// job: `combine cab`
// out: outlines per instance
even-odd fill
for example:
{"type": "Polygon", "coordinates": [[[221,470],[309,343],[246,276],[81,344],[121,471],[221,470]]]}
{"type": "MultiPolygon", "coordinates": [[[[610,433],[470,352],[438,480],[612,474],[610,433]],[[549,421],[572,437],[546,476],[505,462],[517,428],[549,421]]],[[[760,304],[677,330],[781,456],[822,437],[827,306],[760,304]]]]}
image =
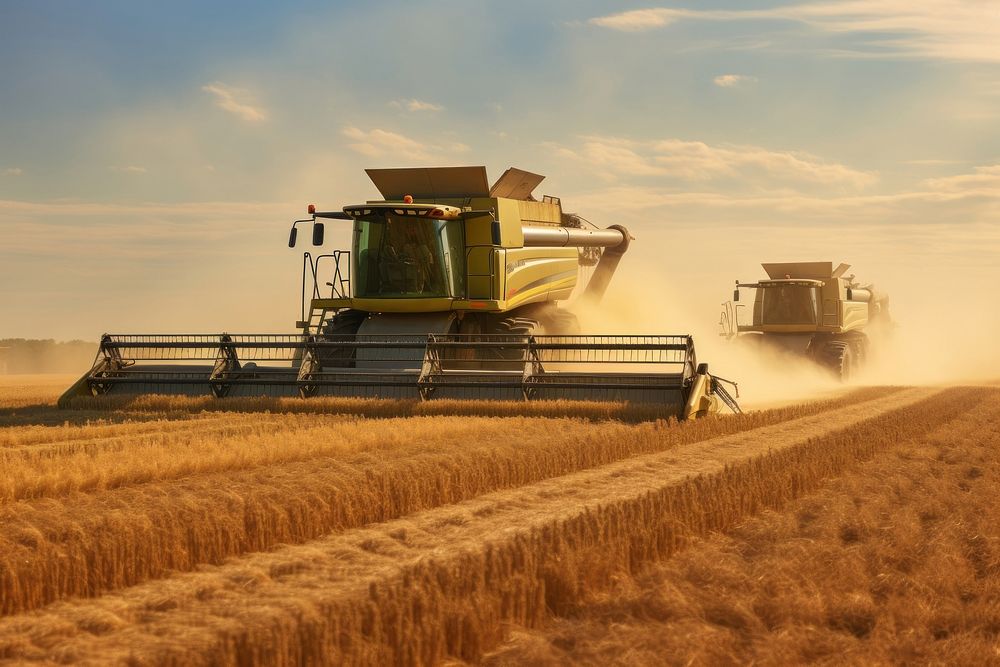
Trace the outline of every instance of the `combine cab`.
{"type": "Polygon", "coordinates": [[[880,327],[885,330],[891,328],[888,297],[876,291],[873,285],[859,285],[854,275],[844,276],[850,265],[842,264],[835,268],[832,262],[799,262],[795,263],[762,263],[769,279],[751,283],[737,282],[732,301],[725,304],[720,323],[727,338],[740,338],[743,342],[754,341],[794,355],[807,357],[826,368],[844,382],[865,363],[870,354],[870,338],[867,332],[880,327]],[[751,322],[740,323],[740,288],[755,289],[751,322]]]}
{"type": "Polygon", "coordinates": [[[63,402],[80,395],[157,393],[223,396],[340,396],[525,400],[588,400],[657,403],[683,418],[717,412],[720,401],[738,411],[736,402],[704,364],[698,365],[691,336],[581,336],[576,316],[558,304],[579,288],[581,300],[598,303],[631,239],[625,228],[591,229],[579,216],[563,213],[559,198],[534,199],[531,193],[544,177],[511,168],[490,188],[483,167],[367,170],[384,198],[325,212],[309,207],[309,218],[293,222],[288,246],[295,247],[300,226],[311,226],[313,246],[323,245],[326,220],[342,221],[353,228],[353,248],[315,256],[306,251],[303,260],[303,293],[299,333],[284,335],[104,335],[95,366],[64,395],[63,402]],[[577,285],[584,268],[591,275],[585,285],[577,285]]]}

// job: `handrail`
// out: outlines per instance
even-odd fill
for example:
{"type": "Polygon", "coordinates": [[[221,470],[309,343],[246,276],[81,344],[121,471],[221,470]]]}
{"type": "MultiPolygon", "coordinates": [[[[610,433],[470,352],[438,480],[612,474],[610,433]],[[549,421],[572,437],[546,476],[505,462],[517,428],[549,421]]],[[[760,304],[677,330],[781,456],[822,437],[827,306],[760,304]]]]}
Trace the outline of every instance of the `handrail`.
{"type": "Polygon", "coordinates": [[[307,307],[307,303],[313,300],[323,298],[320,286],[321,265],[324,259],[332,260],[332,275],[326,283],[330,288],[330,298],[351,298],[350,250],[335,250],[332,252],[314,256],[308,251],[304,251],[301,279],[300,321],[306,321],[307,310],[311,315],[311,306],[307,307]],[[347,267],[342,266],[342,262],[347,262],[347,267]],[[308,287],[311,278],[311,289],[308,287]]]}

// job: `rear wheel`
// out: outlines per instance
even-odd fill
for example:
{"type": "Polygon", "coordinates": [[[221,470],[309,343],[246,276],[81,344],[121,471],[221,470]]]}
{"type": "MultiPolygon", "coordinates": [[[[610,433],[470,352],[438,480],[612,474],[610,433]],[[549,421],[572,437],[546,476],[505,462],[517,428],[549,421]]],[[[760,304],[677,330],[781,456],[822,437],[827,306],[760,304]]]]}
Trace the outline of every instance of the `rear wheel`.
{"type": "Polygon", "coordinates": [[[867,363],[870,352],[870,343],[868,337],[863,335],[853,341],[854,365],[855,370],[860,370],[867,363]]]}
{"type": "Polygon", "coordinates": [[[853,373],[856,361],[855,356],[848,342],[835,340],[824,343],[817,356],[817,361],[832,372],[836,378],[843,382],[849,381],[853,373]]]}

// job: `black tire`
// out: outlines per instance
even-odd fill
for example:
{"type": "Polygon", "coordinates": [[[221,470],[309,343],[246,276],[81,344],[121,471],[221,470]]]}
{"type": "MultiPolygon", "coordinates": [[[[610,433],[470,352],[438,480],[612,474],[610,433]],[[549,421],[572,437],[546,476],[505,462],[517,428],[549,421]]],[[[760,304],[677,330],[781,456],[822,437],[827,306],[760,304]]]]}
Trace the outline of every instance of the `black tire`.
{"type": "Polygon", "coordinates": [[[832,372],[836,378],[842,382],[850,381],[855,365],[855,356],[849,343],[835,340],[824,343],[817,356],[817,361],[832,372]]]}
{"type": "MultiPolygon", "coordinates": [[[[322,328],[322,334],[319,339],[326,342],[331,342],[352,340],[356,335],[361,325],[368,316],[367,312],[354,309],[345,309],[339,311],[332,317],[325,322],[322,328]]],[[[355,347],[331,347],[323,349],[319,357],[322,367],[354,367],[355,347]]]]}
{"type": "Polygon", "coordinates": [[[868,337],[863,335],[855,339],[854,354],[854,370],[856,371],[862,369],[867,362],[870,354],[870,343],[868,337]]]}
{"type": "Polygon", "coordinates": [[[576,315],[569,311],[559,307],[553,306],[545,311],[543,315],[539,318],[540,323],[546,335],[553,335],[566,336],[579,335],[581,331],[580,323],[576,315]]]}
{"type": "MultiPolygon", "coordinates": [[[[491,323],[489,334],[499,336],[509,336],[512,343],[521,343],[524,336],[530,336],[536,332],[539,326],[538,322],[530,318],[522,317],[504,317],[491,323]]],[[[489,359],[482,359],[490,365],[495,361],[506,361],[513,362],[513,365],[502,364],[495,369],[500,370],[517,370],[523,368],[524,351],[519,348],[510,349],[500,348],[488,350],[489,359]]]]}
{"type": "Polygon", "coordinates": [[[502,335],[529,336],[536,332],[538,326],[538,322],[532,319],[524,317],[506,317],[495,322],[490,333],[502,335]]]}

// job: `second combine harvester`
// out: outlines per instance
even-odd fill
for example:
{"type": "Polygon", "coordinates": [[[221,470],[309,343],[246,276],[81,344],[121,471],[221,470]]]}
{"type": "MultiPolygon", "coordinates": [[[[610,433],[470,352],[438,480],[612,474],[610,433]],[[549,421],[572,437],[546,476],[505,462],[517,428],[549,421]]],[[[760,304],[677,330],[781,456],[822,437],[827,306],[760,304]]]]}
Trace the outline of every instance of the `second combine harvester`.
{"type": "Polygon", "coordinates": [[[877,331],[884,335],[891,330],[888,296],[877,291],[872,284],[859,285],[854,275],[845,275],[850,266],[842,263],[835,268],[832,262],[762,263],[769,278],[752,283],[742,283],[737,279],[732,302],[725,302],[720,323],[727,338],[737,337],[744,342],[753,341],[783,352],[808,358],[827,369],[840,380],[846,381],[864,365],[870,355],[871,341],[870,332],[877,331]],[[743,324],[739,322],[740,288],[755,289],[751,322],[743,324]]]}
{"type": "Polygon", "coordinates": [[[430,398],[603,400],[661,404],[682,418],[718,411],[720,399],[736,411],[736,403],[704,364],[697,364],[691,336],[582,336],[576,316],[559,305],[575,291],[582,268],[589,267],[590,278],[578,298],[595,305],[601,299],[631,238],[625,228],[589,229],[580,217],[563,212],[559,198],[534,199],[532,192],[544,177],[511,168],[490,188],[484,166],[366,170],[383,199],[323,212],[310,205],[308,218],[293,222],[288,246],[295,247],[300,226],[311,227],[313,246],[324,243],[324,220],[342,220],[353,226],[352,249],[317,255],[304,253],[302,314],[297,335],[105,335],[94,367],[64,395],[64,401],[79,395],[158,393],[228,396],[309,396],[325,395],[430,398]]]}

